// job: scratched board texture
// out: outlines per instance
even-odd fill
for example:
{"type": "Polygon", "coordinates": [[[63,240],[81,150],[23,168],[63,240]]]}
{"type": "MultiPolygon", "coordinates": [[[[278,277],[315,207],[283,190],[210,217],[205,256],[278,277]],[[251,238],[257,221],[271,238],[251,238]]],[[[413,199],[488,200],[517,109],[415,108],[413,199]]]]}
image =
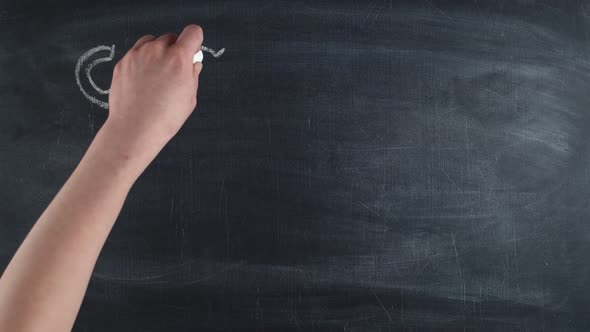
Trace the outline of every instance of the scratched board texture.
{"type": "Polygon", "coordinates": [[[109,85],[113,65],[141,35],[177,31],[193,21],[205,27],[205,46],[228,49],[218,61],[206,55],[201,77],[198,109],[134,186],[94,270],[74,331],[590,331],[590,6],[581,1],[416,1],[298,2],[219,1],[19,3],[0,2],[0,264],[3,270],[29,229],[69,175],[107,116],[107,111],[89,102],[75,85],[74,68],[81,54],[98,45],[116,45],[115,60],[96,65],[91,76],[104,89],[109,85]]]}

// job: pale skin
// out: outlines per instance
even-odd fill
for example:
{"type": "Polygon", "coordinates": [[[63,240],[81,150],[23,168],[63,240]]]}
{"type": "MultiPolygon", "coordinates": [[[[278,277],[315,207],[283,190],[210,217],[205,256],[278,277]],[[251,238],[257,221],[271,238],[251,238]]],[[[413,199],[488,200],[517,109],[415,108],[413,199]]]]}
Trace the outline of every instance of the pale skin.
{"type": "Polygon", "coordinates": [[[198,25],[188,25],[179,36],[166,34],[159,37],[143,36],[115,66],[110,90],[108,119],[99,131],[76,169],[38,220],[19,248],[0,278],[0,331],[23,332],[64,332],[72,329],[98,256],[132,185],[164,146],[177,132],[195,108],[199,76],[202,68],[202,63],[192,64],[193,55],[201,48],[204,33],[198,25]]]}

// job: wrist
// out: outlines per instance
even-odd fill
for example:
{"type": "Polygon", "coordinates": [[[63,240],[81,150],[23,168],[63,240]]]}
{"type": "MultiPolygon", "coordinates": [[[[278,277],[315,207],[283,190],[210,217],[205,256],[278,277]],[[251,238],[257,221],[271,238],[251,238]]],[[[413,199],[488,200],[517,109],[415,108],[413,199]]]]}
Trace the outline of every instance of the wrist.
{"type": "Polygon", "coordinates": [[[99,167],[109,169],[111,173],[121,178],[120,180],[127,180],[133,183],[141,174],[153,159],[157,153],[149,153],[142,148],[138,141],[129,139],[129,135],[125,135],[125,131],[107,120],[103,126],[98,132],[91,144],[84,159],[91,159],[91,163],[99,167]]]}

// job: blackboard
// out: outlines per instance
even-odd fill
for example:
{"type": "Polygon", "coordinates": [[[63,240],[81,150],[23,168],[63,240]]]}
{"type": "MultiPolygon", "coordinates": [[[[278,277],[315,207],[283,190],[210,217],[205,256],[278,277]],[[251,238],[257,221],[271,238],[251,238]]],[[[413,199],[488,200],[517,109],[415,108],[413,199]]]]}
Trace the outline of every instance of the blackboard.
{"type": "Polygon", "coordinates": [[[106,117],[108,112],[84,98],[73,73],[81,54],[99,45],[115,45],[114,60],[97,65],[91,73],[97,85],[107,89],[114,64],[140,35],[177,32],[189,22],[203,25],[207,47],[227,49],[219,60],[205,55],[197,110],[133,188],[98,261],[74,331],[587,331],[590,327],[590,61],[590,5],[582,1],[302,1],[187,1],[160,2],[94,2],[0,3],[0,268],[4,268],[29,229],[68,177],[106,117]]]}

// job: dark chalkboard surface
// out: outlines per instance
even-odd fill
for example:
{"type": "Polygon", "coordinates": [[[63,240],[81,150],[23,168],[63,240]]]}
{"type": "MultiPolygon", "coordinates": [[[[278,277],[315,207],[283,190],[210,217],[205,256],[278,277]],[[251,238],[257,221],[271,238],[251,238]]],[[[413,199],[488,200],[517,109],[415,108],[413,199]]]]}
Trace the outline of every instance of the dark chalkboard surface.
{"type": "MultiPolygon", "coordinates": [[[[135,185],[96,267],[74,331],[586,331],[590,329],[590,6],[582,1],[363,1],[349,2],[173,1],[158,3],[73,2],[67,3],[0,3],[0,268],[4,268],[31,226],[72,171],[108,113],[87,100],[77,87],[73,70],[81,54],[98,45],[116,45],[115,62],[143,34],[161,34],[194,22],[204,26],[206,46],[228,49],[218,61],[206,54],[200,85],[198,109],[135,185]]],[[[108,88],[114,61],[94,66],[92,76],[98,86],[108,88]]]]}

